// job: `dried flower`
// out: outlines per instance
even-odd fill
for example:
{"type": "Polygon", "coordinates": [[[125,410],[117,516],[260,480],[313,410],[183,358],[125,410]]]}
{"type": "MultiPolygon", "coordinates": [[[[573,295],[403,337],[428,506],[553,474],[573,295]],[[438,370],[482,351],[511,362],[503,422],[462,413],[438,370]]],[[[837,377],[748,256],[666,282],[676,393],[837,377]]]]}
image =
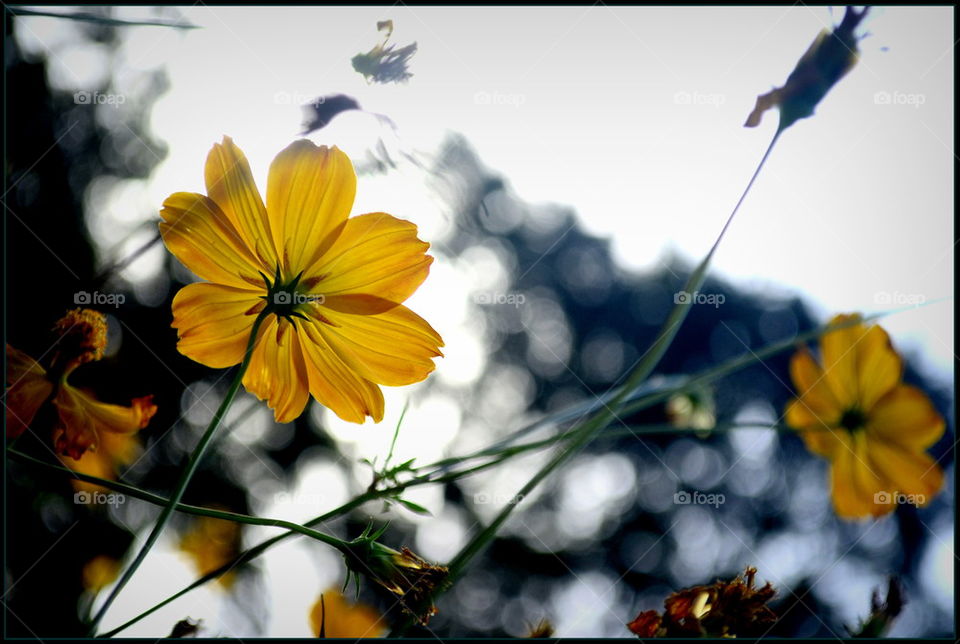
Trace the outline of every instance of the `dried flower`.
{"type": "Polygon", "coordinates": [[[742,577],[738,576],[729,581],[718,581],[709,586],[698,586],[673,593],[665,601],[665,610],[662,615],[653,610],[642,612],[626,626],[640,638],[669,637],[759,637],[767,633],[777,620],[776,616],[766,603],[776,594],[769,582],[759,589],[754,587],[755,568],[748,567],[742,577]]]}
{"type": "Polygon", "coordinates": [[[400,602],[404,612],[415,616],[420,623],[425,625],[437,610],[430,600],[435,590],[447,580],[448,568],[429,563],[404,546],[398,551],[375,541],[385,529],[374,533],[368,528],[361,536],[345,545],[342,549],[348,569],[355,575],[365,575],[378,584],[401,598],[400,602]]]}
{"type": "Polygon", "coordinates": [[[763,113],[776,105],[780,110],[780,123],[777,131],[783,131],[796,121],[813,115],[816,106],[836,83],[852,69],[858,59],[858,44],[854,31],[868,12],[869,6],[860,11],[848,6],[842,22],[831,32],[823,29],[797,63],[783,87],[776,88],[765,94],[758,96],[755,107],[748,117],[744,127],[755,127],[760,124],[763,113]]]}

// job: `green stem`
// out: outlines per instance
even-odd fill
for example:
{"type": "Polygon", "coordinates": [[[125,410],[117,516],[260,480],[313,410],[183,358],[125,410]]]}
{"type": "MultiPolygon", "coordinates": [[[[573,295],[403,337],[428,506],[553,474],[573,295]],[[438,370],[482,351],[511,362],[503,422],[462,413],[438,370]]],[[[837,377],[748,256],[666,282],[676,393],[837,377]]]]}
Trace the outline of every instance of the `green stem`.
{"type": "MultiPolygon", "coordinates": [[[[488,448],[457,459],[444,459],[418,469],[433,469],[413,480],[378,490],[369,490],[340,506],[303,524],[307,528],[348,513],[364,504],[417,486],[450,482],[498,465],[511,457],[527,450],[518,445],[502,448],[495,452],[484,453],[488,448]],[[455,461],[471,460],[484,456],[498,456],[494,460],[463,470],[447,473],[434,479],[436,474],[446,471],[447,467],[455,461]]],[[[826,324],[787,340],[772,344],[755,352],[748,352],[739,357],[690,377],[677,386],[639,399],[624,407],[625,412],[633,413],[666,400],[671,396],[687,389],[692,385],[703,385],[747,367],[757,362],[812,340],[831,330],[838,330],[857,323],[852,320],[834,325],[826,324]]],[[[234,560],[201,577],[171,596],[103,636],[111,637],[193,590],[217,578],[237,566],[252,560],[278,543],[295,536],[297,532],[288,532],[268,539],[237,555],[234,560]]],[[[536,442],[545,446],[574,436],[577,429],[536,442]]],[[[519,430],[509,437],[508,442],[518,436],[527,433],[529,428],[549,424],[540,420],[519,430]]],[[[891,314],[913,309],[912,306],[864,317],[865,322],[891,314]]],[[[632,392],[624,387],[625,396],[632,392]]]]}
{"type": "MultiPolygon", "coordinates": [[[[332,546],[342,551],[347,543],[340,539],[290,521],[256,516],[181,503],[176,503],[173,510],[187,514],[218,519],[244,524],[282,528],[307,536],[332,546]]],[[[97,477],[80,473],[63,466],[49,463],[15,450],[7,450],[10,456],[24,463],[39,466],[66,474],[73,478],[104,487],[161,507],[170,506],[170,499],[146,491],[129,484],[97,477]]]]}
{"type": "MultiPolygon", "coordinates": [[[[572,439],[565,450],[561,450],[537,472],[526,483],[488,526],[474,536],[449,563],[448,583],[434,591],[413,610],[413,614],[420,614],[421,609],[432,604],[438,595],[454,583],[469,562],[495,538],[497,532],[520,502],[541,482],[592,440],[617,414],[621,404],[631,391],[642,383],[652,372],[672,342],[691,307],[692,298],[688,297],[675,304],[652,345],[616,396],[577,430],[578,434],[572,439]]],[[[704,282],[709,263],[778,140],[781,132],[776,130],[762,158],[708,253],[688,279],[683,291],[693,296],[704,282]]],[[[409,617],[391,632],[391,636],[401,636],[415,621],[409,617]]]]}
{"type": "Polygon", "coordinates": [[[257,317],[253,323],[243,359],[237,373],[224,398],[192,453],[172,495],[157,520],[145,543],[112,590],[90,624],[89,635],[94,635],[99,624],[117,597],[134,574],[155,544],[170,518],[175,508],[180,502],[186,489],[219,425],[233,401],[241,385],[243,377],[249,365],[260,328],[263,322],[272,313],[269,305],[257,317]]]}

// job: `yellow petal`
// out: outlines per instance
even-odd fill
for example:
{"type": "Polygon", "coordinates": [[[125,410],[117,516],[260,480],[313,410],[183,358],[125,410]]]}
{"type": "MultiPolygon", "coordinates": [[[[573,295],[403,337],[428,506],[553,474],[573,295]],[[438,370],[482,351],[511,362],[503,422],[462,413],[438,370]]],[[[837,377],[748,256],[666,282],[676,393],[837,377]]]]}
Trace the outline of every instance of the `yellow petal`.
{"type": "Polygon", "coordinates": [[[178,330],[178,350],[191,359],[214,368],[223,368],[238,364],[242,360],[255,317],[250,310],[263,300],[259,299],[260,292],[215,284],[205,283],[195,283],[182,288],[173,299],[173,327],[178,330]]]}
{"type": "Polygon", "coordinates": [[[274,269],[265,265],[253,253],[232,223],[214,201],[203,195],[195,193],[177,192],[167,198],[160,213],[164,220],[158,225],[166,247],[188,268],[201,278],[213,282],[242,288],[248,287],[250,279],[257,279],[260,271],[272,275],[274,269]]]}
{"type": "Polygon", "coordinates": [[[843,411],[824,377],[823,371],[806,348],[803,348],[791,357],[790,368],[791,378],[797,390],[801,395],[796,404],[789,407],[787,414],[787,423],[795,427],[806,427],[814,424],[832,427],[836,425],[843,411]]]}
{"type": "MultiPolygon", "coordinates": [[[[384,400],[379,387],[368,379],[362,377],[344,363],[325,340],[321,334],[313,330],[300,339],[306,358],[311,394],[322,404],[333,411],[342,419],[349,422],[363,423],[368,415],[376,422],[381,422],[384,411],[384,400]]],[[[310,322],[306,322],[300,329],[309,328],[310,322]]]]}
{"type": "Polygon", "coordinates": [[[322,293],[329,301],[328,306],[355,312],[378,313],[406,300],[420,285],[426,277],[433,258],[425,254],[430,244],[417,239],[417,225],[385,213],[370,213],[349,219],[334,243],[305,276],[321,279],[312,289],[314,293],[322,293]],[[358,295],[372,296],[367,298],[347,297],[358,295]]]}
{"type": "MultiPolygon", "coordinates": [[[[867,336],[867,328],[862,324],[852,324],[851,326],[827,332],[821,338],[820,343],[824,377],[842,409],[848,409],[858,405],[859,386],[858,381],[858,343],[867,336]]],[[[860,318],[856,313],[851,315],[837,315],[830,322],[831,326],[845,323],[860,318]]]]}
{"type": "Polygon", "coordinates": [[[132,399],[130,407],[100,402],[89,394],[72,386],[67,383],[63,383],[53,401],[58,410],[59,422],[55,435],[55,445],[57,452],[78,460],[88,448],[98,452],[102,449],[109,451],[113,448],[113,444],[103,445],[103,439],[108,434],[134,434],[147,425],[157,409],[150,396],[132,399]]]}
{"type": "Polygon", "coordinates": [[[332,324],[319,323],[306,326],[308,334],[319,344],[325,342],[330,345],[343,362],[362,377],[375,383],[390,386],[407,385],[424,380],[435,368],[432,358],[442,355],[439,350],[443,343],[439,335],[426,321],[403,305],[398,305],[384,313],[373,315],[353,315],[324,310],[323,314],[332,324]],[[317,332],[323,336],[323,341],[312,337],[317,332]]]}
{"type": "Polygon", "coordinates": [[[899,383],[902,375],[902,360],[892,347],[888,334],[878,324],[868,328],[856,347],[857,359],[857,379],[859,384],[858,395],[861,409],[869,412],[876,402],[899,383]]]}
{"type": "Polygon", "coordinates": [[[386,624],[378,612],[371,607],[361,603],[349,603],[337,589],[329,589],[323,593],[323,603],[318,599],[311,610],[310,619],[312,630],[315,636],[320,637],[322,623],[325,638],[347,638],[351,639],[371,637],[383,637],[386,633],[386,624]]]}
{"type": "Polygon", "coordinates": [[[39,409],[52,393],[53,385],[47,378],[45,370],[28,355],[7,344],[6,349],[7,368],[5,388],[6,434],[8,438],[14,438],[20,435],[30,424],[39,409]]]}
{"type": "Polygon", "coordinates": [[[893,505],[877,502],[879,494],[885,493],[888,486],[871,466],[867,448],[867,442],[862,431],[852,435],[848,434],[843,446],[837,450],[831,469],[831,490],[835,511],[839,517],[852,519],[883,515],[893,510],[893,505]]]}
{"type": "Polygon", "coordinates": [[[943,474],[941,469],[931,457],[924,452],[914,452],[880,441],[869,441],[869,453],[873,468],[890,484],[889,494],[897,493],[911,496],[910,502],[920,506],[926,505],[943,486],[943,474]]]}
{"type": "MultiPolygon", "coordinates": [[[[120,467],[134,462],[142,451],[140,442],[135,433],[101,432],[99,439],[99,444],[96,451],[86,450],[78,460],[65,455],[58,455],[61,462],[70,469],[77,472],[109,480],[115,480],[120,467]]],[[[74,488],[79,491],[96,491],[106,493],[110,492],[109,488],[75,479],[72,483],[74,488]]]]}
{"type": "Polygon", "coordinates": [[[339,233],[352,208],[356,190],[356,175],[350,159],[336,147],[317,146],[308,140],[302,139],[291,144],[277,155],[270,167],[267,190],[267,210],[276,247],[282,250],[285,263],[284,269],[292,276],[309,267],[326,251],[339,233]]]}
{"type": "Polygon", "coordinates": [[[205,167],[205,178],[208,196],[215,202],[230,221],[249,247],[270,267],[276,267],[278,263],[265,207],[255,182],[248,162],[242,151],[235,145],[230,137],[225,136],[221,144],[215,144],[208,156],[205,167]]]}
{"type": "Polygon", "coordinates": [[[836,456],[838,450],[844,448],[847,430],[824,424],[817,419],[809,417],[809,411],[800,402],[795,400],[788,404],[786,415],[787,423],[796,428],[809,451],[832,461],[836,456]],[[805,425],[797,424],[799,419],[809,423],[805,425]]]}
{"type": "Polygon", "coordinates": [[[293,330],[289,321],[271,315],[263,324],[248,367],[243,379],[246,389],[268,404],[274,411],[277,422],[290,422],[301,414],[309,398],[308,391],[309,383],[298,331],[293,330]]]}
{"type": "Polygon", "coordinates": [[[899,445],[913,451],[920,451],[934,444],[942,437],[945,427],[944,421],[924,392],[911,385],[900,384],[889,392],[874,405],[869,414],[866,429],[872,438],[899,445]]]}

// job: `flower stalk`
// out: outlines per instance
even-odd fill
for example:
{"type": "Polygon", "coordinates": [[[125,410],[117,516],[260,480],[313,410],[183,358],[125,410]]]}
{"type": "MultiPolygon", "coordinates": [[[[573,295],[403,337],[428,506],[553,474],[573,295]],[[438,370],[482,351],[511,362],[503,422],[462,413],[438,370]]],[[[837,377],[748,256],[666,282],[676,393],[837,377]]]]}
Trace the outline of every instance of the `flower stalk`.
{"type": "Polygon", "coordinates": [[[180,503],[185,491],[216,431],[232,403],[240,387],[251,358],[261,325],[272,311],[268,305],[256,318],[251,329],[243,360],[227,393],[193,451],[177,485],[167,504],[161,512],[151,532],[135,558],[124,572],[120,579],[94,617],[89,628],[89,634],[93,636],[103,618],[113,603],[133,576],[156,542],[166,526],[176,507],[180,503]]]}

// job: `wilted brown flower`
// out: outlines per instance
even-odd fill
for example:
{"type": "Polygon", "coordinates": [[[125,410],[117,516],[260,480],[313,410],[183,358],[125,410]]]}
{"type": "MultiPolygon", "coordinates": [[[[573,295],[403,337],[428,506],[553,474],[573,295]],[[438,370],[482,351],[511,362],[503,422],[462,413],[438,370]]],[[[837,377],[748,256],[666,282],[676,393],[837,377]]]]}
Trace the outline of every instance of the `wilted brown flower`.
{"type": "Polygon", "coordinates": [[[554,637],[555,629],[552,623],[547,618],[542,618],[541,620],[531,627],[525,637],[534,639],[545,638],[549,638],[554,637]]]}
{"type": "Polygon", "coordinates": [[[853,68],[858,59],[857,37],[854,32],[869,10],[869,6],[860,11],[848,6],[841,22],[833,31],[823,30],[800,59],[784,85],[758,97],[755,107],[748,117],[744,127],[755,127],[760,124],[763,113],[775,106],[780,106],[780,121],[778,131],[783,131],[797,120],[812,116],[817,105],[834,85],[853,68]]]}
{"type": "Polygon", "coordinates": [[[431,564],[420,557],[408,548],[404,547],[399,551],[375,541],[382,532],[372,535],[366,532],[360,537],[345,545],[342,549],[348,567],[355,575],[363,574],[384,588],[400,597],[403,610],[417,618],[420,623],[425,625],[437,611],[430,599],[434,591],[446,581],[448,573],[447,567],[431,564]]]}
{"type": "Polygon", "coordinates": [[[626,626],[640,638],[667,637],[756,637],[764,635],[777,620],[775,613],[766,605],[776,592],[769,582],[759,589],[754,587],[755,568],[748,567],[743,575],[728,581],[718,581],[708,586],[698,586],[672,593],[665,601],[665,610],[662,615],[653,610],[642,612],[626,626]]]}

